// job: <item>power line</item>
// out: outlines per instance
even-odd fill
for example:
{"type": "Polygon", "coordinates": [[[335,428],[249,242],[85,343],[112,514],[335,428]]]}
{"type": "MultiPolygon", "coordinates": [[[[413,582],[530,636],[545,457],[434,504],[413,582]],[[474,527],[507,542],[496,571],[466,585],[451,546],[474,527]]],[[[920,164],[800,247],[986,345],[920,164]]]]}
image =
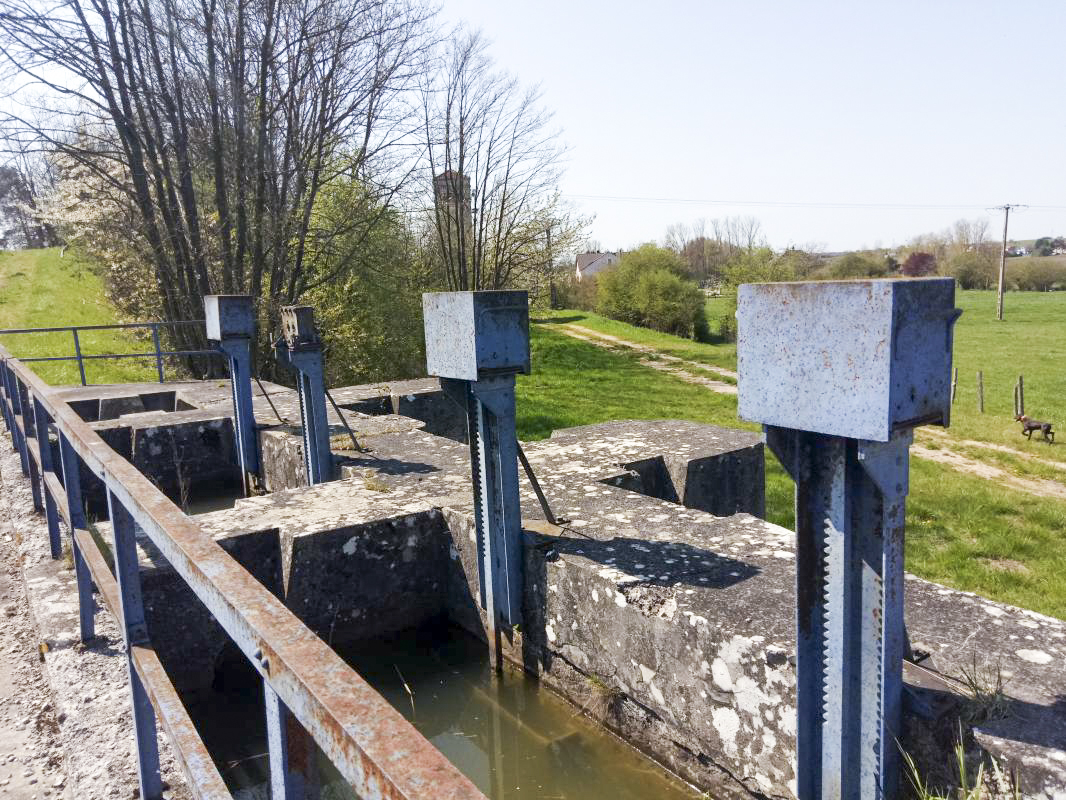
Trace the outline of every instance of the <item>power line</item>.
{"type": "MultiPolygon", "coordinates": [[[[647,203],[710,205],[715,206],[846,209],[894,210],[991,210],[987,204],[938,204],[823,201],[782,201],[709,199],[583,194],[565,193],[564,197],[575,200],[647,203]]],[[[1034,205],[1026,207],[1034,210],[1066,211],[1066,205],[1034,205]]]]}

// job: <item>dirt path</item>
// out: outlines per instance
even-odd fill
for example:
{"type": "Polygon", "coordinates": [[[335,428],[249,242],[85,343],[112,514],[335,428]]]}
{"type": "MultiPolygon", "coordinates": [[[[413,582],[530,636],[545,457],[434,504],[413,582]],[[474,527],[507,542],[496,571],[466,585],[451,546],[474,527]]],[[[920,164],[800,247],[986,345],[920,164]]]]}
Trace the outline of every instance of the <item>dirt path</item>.
{"type": "Polygon", "coordinates": [[[945,464],[960,472],[977,476],[1036,496],[1066,499],[1066,485],[1053,480],[1034,478],[1025,478],[1014,475],[999,467],[976,460],[942,447],[931,449],[919,444],[913,444],[910,451],[912,455],[932,461],[945,464]]]}
{"type": "MultiPolygon", "coordinates": [[[[1016,476],[1004,469],[961,454],[950,449],[950,444],[1003,452],[1027,461],[1049,466],[1066,471],[1066,464],[1043,458],[1007,446],[971,440],[954,440],[944,431],[932,428],[923,428],[920,435],[929,435],[929,442],[936,441],[936,448],[924,446],[919,439],[910,449],[914,456],[946,465],[959,472],[982,478],[1035,496],[1066,499],[1066,485],[1054,480],[1016,476]]],[[[671,374],[680,379],[723,394],[737,394],[736,385],[704,377],[691,371],[697,369],[736,379],[738,375],[732,371],[687,360],[661,352],[650,346],[641,344],[575,324],[569,323],[551,326],[571,337],[608,349],[628,349],[654,357],[639,360],[641,364],[671,374]]]]}
{"type": "Polygon", "coordinates": [[[952,439],[944,429],[930,427],[921,429],[923,434],[931,436],[937,443],[948,442],[959,445],[1001,452],[1029,462],[1048,466],[1066,472],[1066,463],[1043,458],[1018,449],[993,443],[964,439],[952,439]]]}
{"type": "Polygon", "coordinates": [[[715,392],[734,395],[738,392],[735,384],[716,380],[694,373],[693,369],[710,372],[735,379],[736,373],[725,369],[683,359],[663,353],[649,346],[640,344],[574,324],[566,324],[553,327],[566,335],[606,349],[630,349],[653,357],[639,360],[640,364],[672,375],[685,382],[701,386],[715,392]]]}
{"type": "Polygon", "coordinates": [[[21,576],[18,535],[9,525],[0,526],[0,798],[18,800],[68,797],[63,766],[64,761],[52,699],[42,668],[36,631],[30,617],[29,607],[21,576]]]}

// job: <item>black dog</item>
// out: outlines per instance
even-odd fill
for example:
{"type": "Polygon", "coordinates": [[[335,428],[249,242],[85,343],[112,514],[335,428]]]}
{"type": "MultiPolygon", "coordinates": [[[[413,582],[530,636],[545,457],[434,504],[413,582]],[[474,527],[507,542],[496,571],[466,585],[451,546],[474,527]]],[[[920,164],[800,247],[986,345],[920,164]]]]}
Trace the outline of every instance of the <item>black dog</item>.
{"type": "Polygon", "coordinates": [[[1051,423],[1033,420],[1025,415],[1018,415],[1015,420],[1022,423],[1023,427],[1022,432],[1031,440],[1032,433],[1035,431],[1041,431],[1044,440],[1050,444],[1054,442],[1054,434],[1051,423]]]}

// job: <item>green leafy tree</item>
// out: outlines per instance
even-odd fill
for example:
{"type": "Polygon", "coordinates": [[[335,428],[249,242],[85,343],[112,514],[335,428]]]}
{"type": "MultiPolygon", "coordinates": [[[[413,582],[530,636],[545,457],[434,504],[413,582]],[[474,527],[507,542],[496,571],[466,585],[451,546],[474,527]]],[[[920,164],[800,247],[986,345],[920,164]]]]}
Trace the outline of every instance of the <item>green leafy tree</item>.
{"type": "Polygon", "coordinates": [[[696,284],[686,278],[686,265],[674,251],[648,244],[623,255],[618,265],[599,274],[597,284],[597,311],[606,316],[626,322],[690,338],[703,338],[707,333],[704,296],[696,284]]]}

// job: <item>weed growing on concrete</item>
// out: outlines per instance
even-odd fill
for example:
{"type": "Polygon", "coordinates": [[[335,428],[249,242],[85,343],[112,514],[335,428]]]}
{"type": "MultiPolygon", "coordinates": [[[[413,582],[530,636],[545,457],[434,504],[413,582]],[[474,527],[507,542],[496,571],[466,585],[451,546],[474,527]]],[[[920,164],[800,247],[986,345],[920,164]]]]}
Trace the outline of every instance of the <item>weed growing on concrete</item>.
{"type": "Polygon", "coordinates": [[[1006,773],[992,757],[987,757],[990,768],[986,770],[985,760],[980,762],[971,779],[968,767],[967,757],[960,726],[959,737],[954,746],[955,768],[958,786],[941,792],[928,784],[924,779],[911,755],[903,750],[906,773],[913,790],[912,796],[917,800],[1022,800],[1022,795],[1017,775],[1006,773]]]}
{"type": "Polygon", "coordinates": [[[367,490],[386,493],[390,492],[390,487],[371,470],[364,471],[364,485],[367,490]]]}
{"type": "Polygon", "coordinates": [[[609,685],[595,675],[590,675],[585,678],[590,690],[589,700],[575,713],[581,714],[587,711],[591,717],[601,722],[609,716],[617,712],[618,706],[626,695],[618,687],[609,685]]]}
{"type": "Polygon", "coordinates": [[[61,556],[62,560],[63,568],[68,571],[72,571],[74,568],[74,561],[71,543],[69,540],[62,543],[62,552],[61,556]]]}
{"type": "Polygon", "coordinates": [[[978,664],[976,651],[974,652],[972,668],[962,670],[962,680],[967,696],[961,711],[962,720],[971,725],[977,725],[992,720],[1006,718],[1010,713],[1010,700],[1005,693],[1001,667],[982,667],[978,664]]]}

